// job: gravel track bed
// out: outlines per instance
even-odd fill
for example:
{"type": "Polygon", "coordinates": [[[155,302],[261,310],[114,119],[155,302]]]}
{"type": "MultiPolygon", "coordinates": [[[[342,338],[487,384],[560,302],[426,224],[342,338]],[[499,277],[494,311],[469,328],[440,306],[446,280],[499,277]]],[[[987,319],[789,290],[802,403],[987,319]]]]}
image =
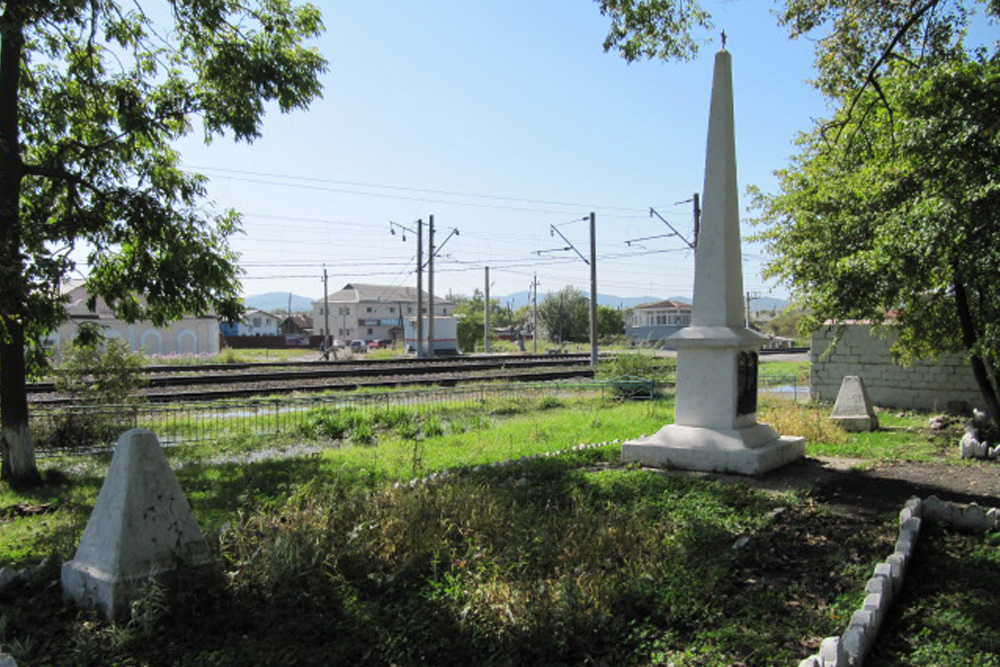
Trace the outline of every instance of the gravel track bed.
{"type": "MultiPolygon", "coordinates": [[[[187,390],[183,385],[168,388],[149,387],[136,391],[151,400],[162,401],[207,400],[207,395],[242,394],[277,395],[299,392],[346,391],[363,387],[385,387],[411,385],[436,385],[450,386],[461,382],[503,380],[529,381],[536,377],[540,381],[551,379],[552,373],[569,373],[576,377],[588,377],[592,375],[590,367],[584,364],[568,367],[564,364],[555,368],[545,368],[475,371],[413,374],[399,375],[390,373],[376,376],[367,375],[361,378],[345,376],[313,378],[265,379],[258,381],[224,382],[209,384],[199,384],[187,390]]],[[[47,393],[43,394],[29,394],[29,403],[42,404],[54,404],[65,403],[71,398],[64,394],[47,393]]]]}

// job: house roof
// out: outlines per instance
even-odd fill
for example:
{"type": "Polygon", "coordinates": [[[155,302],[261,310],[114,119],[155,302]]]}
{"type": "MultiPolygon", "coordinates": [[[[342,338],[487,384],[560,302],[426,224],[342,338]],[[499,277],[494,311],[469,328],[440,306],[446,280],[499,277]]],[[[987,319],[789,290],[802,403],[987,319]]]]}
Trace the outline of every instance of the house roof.
{"type": "MultiPolygon", "coordinates": [[[[117,317],[104,299],[97,297],[93,311],[87,307],[87,302],[90,296],[84,281],[75,279],[64,283],[60,286],[60,294],[66,301],[66,313],[72,319],[88,319],[117,320],[117,317]]],[[[210,311],[198,316],[187,314],[183,319],[215,319],[215,313],[210,311]]],[[[138,299],[143,306],[147,305],[146,297],[139,295],[138,299]]]]}
{"type": "Polygon", "coordinates": [[[244,319],[252,315],[257,314],[264,315],[269,317],[275,320],[281,320],[282,318],[274,315],[266,311],[260,309],[252,308],[246,311],[244,315],[244,319]]]}
{"type": "Polygon", "coordinates": [[[313,321],[311,317],[303,315],[293,315],[285,318],[281,323],[290,322],[300,329],[313,329],[313,321]]]}
{"type": "MultiPolygon", "coordinates": [[[[407,286],[393,286],[353,283],[349,283],[340,290],[328,296],[328,301],[336,303],[351,303],[368,302],[401,303],[415,302],[417,292],[415,288],[407,286]]],[[[453,303],[436,295],[433,302],[437,305],[453,303]]],[[[312,301],[315,305],[323,302],[322,298],[312,301]]],[[[422,296],[426,298],[427,292],[423,291],[422,296]]]]}
{"type": "Polygon", "coordinates": [[[633,310],[656,310],[667,309],[690,310],[692,309],[692,304],[682,302],[673,300],[665,300],[647,304],[642,304],[634,307],[633,310]]]}

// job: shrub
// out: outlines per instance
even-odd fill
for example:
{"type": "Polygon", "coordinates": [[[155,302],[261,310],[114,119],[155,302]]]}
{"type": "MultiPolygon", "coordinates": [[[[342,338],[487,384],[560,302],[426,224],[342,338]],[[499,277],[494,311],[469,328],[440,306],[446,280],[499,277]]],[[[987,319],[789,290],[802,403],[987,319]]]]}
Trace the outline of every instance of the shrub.
{"type": "Polygon", "coordinates": [[[443,435],[444,431],[444,428],[440,418],[436,415],[432,415],[427,417],[423,425],[423,432],[426,437],[435,437],[443,435]]]}
{"type": "Polygon", "coordinates": [[[77,403],[111,405],[133,403],[141,400],[137,390],[146,383],[142,373],[145,360],[143,353],[129,351],[128,343],[119,339],[106,340],[97,328],[84,324],[76,338],[66,351],[55,380],[57,390],[70,395],[77,403]]]}
{"type": "Polygon", "coordinates": [[[613,395],[619,398],[649,398],[651,392],[649,384],[640,381],[664,381],[673,374],[676,364],[674,359],[637,352],[617,354],[600,363],[597,370],[597,378],[611,382],[613,395]]]}

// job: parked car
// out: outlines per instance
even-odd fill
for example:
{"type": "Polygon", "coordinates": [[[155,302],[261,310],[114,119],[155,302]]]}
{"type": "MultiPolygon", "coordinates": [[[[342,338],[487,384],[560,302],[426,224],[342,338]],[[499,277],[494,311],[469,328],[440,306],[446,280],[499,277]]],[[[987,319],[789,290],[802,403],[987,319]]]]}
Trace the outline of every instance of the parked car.
{"type": "Polygon", "coordinates": [[[367,345],[366,341],[362,340],[352,340],[350,344],[350,348],[352,352],[365,352],[367,349],[367,345]]]}
{"type": "Polygon", "coordinates": [[[379,349],[382,345],[380,340],[370,340],[367,346],[369,350],[379,349]]]}
{"type": "Polygon", "coordinates": [[[334,339],[331,345],[333,349],[345,349],[348,345],[342,340],[338,339],[334,339]]]}

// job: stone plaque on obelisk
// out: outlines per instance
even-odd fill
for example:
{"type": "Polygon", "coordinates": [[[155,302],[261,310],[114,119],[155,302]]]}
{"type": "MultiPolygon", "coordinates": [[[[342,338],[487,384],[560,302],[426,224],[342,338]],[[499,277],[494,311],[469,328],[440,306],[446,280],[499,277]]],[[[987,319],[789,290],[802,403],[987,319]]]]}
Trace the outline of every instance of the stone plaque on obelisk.
{"type": "Polygon", "coordinates": [[[622,444],[622,461],[661,467],[753,474],[762,473],[804,456],[804,440],[800,437],[782,437],[771,427],[756,421],[758,351],[766,338],[744,326],[742,266],[733,107],[731,55],[724,48],[715,57],[703,193],[704,202],[695,255],[695,275],[692,323],[670,338],[676,342],[678,353],[675,422],[651,436],[622,444]]]}

